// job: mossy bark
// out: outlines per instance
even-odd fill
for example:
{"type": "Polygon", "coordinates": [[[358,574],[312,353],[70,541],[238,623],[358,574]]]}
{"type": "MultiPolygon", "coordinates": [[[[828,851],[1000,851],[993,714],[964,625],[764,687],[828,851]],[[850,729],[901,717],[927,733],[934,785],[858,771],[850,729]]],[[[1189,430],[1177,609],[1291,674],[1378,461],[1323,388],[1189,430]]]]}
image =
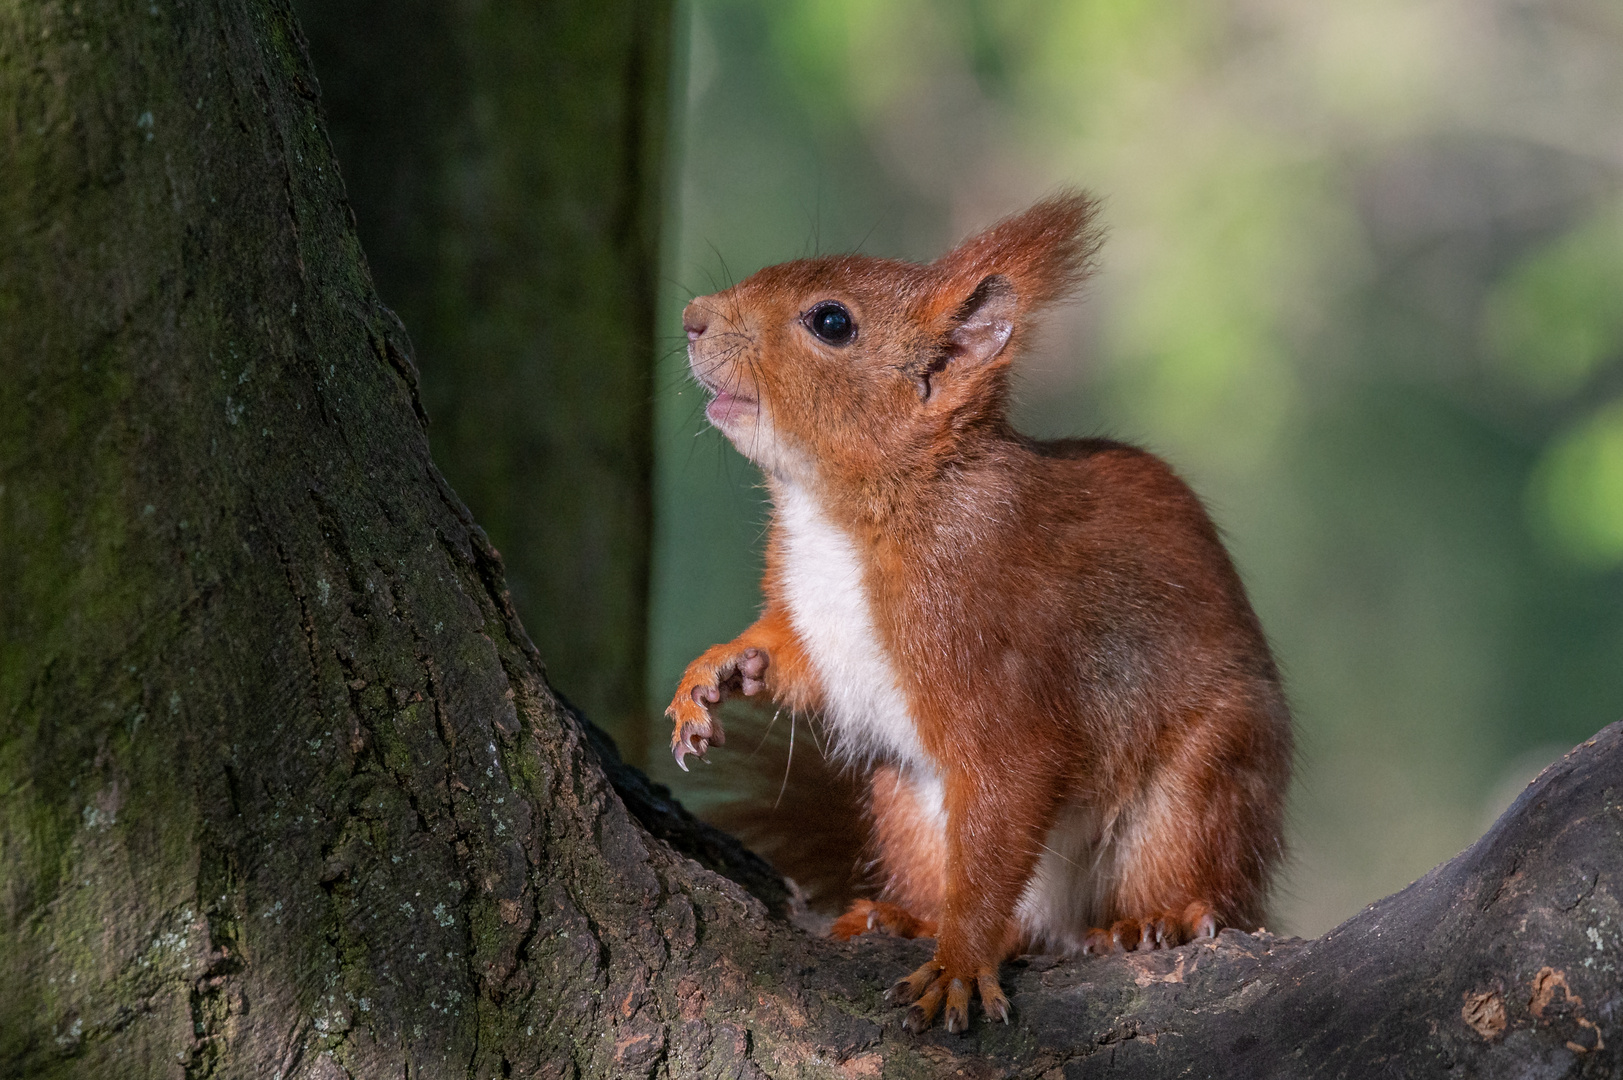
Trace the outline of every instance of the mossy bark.
{"type": "Polygon", "coordinates": [[[1008,966],[1016,1023],[908,1037],[879,990],[928,955],[928,942],[827,942],[792,926],[788,892],[758,860],[684,814],[554,697],[506,594],[499,559],[430,461],[405,335],[375,298],[325,137],[305,48],[286,0],[86,2],[0,8],[0,922],[0,1077],[1087,1076],[1119,1070],[1138,1076],[1619,1075],[1623,1042],[1623,728],[1614,726],[1552,768],[1473,850],[1315,943],[1234,934],[1162,954],[1008,966]]]}
{"type": "Polygon", "coordinates": [[[645,693],[655,307],[671,0],[488,0],[451,4],[429,0],[307,0],[294,4],[310,42],[325,115],[379,294],[411,330],[435,460],[502,553],[514,602],[560,689],[640,761],[650,721],[645,693]]]}

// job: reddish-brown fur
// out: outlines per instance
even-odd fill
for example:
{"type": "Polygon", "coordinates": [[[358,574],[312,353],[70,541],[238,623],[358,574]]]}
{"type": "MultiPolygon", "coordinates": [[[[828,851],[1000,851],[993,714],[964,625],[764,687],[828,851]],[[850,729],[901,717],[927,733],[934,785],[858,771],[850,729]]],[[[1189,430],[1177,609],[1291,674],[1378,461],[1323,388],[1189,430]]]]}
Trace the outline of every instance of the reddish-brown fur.
{"type": "Polygon", "coordinates": [[[707,707],[730,692],[765,693],[791,709],[819,710],[830,691],[801,637],[786,594],[784,495],[804,491],[859,552],[874,632],[904,698],[927,765],[877,761],[870,792],[882,902],[861,902],[835,926],[842,937],[872,929],[938,936],[937,958],[892,991],[914,1005],[909,1026],[927,1026],[944,1003],[949,1029],[963,1030],[972,986],[991,1015],[1008,1015],[995,969],[1023,947],[1158,947],[1260,920],[1269,874],[1281,854],[1281,816],[1291,757],[1290,720],[1267,644],[1214,528],[1194,494],[1153,455],[1105,440],[1031,441],[1006,422],[1008,371],[1039,309],[1076,287],[1098,246],[1088,199],[1065,194],[1000,223],[927,266],[851,255],[770,266],[729,290],[693,301],[684,316],[695,374],[720,397],[711,414],[738,447],[762,466],[779,507],[768,548],[764,615],[734,641],[708,650],[688,668],[670,708],[678,759],[723,738],[707,707]],[[1096,896],[1076,898],[1084,925],[1045,923],[1041,940],[1025,940],[1016,914],[1051,836],[1082,835],[1101,861],[1096,896]],[[827,299],[846,305],[858,327],[853,341],[831,346],[810,333],[805,314],[827,299]],[[945,827],[934,826],[906,777],[929,773],[939,780],[945,827]]]}

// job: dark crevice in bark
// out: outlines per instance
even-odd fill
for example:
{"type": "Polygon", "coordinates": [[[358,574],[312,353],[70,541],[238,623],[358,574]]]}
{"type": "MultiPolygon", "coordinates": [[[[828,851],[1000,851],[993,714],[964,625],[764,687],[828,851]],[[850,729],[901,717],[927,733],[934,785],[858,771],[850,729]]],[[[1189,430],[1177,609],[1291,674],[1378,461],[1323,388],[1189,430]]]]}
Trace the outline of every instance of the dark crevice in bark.
{"type": "MultiPolygon", "coordinates": [[[[426,432],[429,426],[429,418],[420,399],[417,370],[407,351],[400,348],[392,337],[374,340],[374,345],[380,356],[399,376],[405,386],[414,412],[426,432]]],[[[398,322],[392,312],[387,312],[387,317],[398,322]]],[[[404,335],[404,327],[399,330],[404,335]]]]}
{"type": "Polygon", "coordinates": [[[668,788],[649,779],[643,772],[623,762],[611,737],[575,712],[566,700],[560,697],[560,706],[581,727],[603,773],[628,810],[650,834],[701,865],[738,883],[763,903],[776,918],[789,919],[794,901],[789,884],[764,860],[732,836],[701,821],[678,803],[668,788]]]}

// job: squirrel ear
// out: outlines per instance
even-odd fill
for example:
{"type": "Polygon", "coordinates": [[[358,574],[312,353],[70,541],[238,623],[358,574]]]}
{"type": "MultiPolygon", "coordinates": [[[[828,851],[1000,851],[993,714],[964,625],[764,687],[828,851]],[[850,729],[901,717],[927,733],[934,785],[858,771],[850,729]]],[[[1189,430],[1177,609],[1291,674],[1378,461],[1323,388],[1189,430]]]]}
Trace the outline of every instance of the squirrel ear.
{"type": "Polygon", "coordinates": [[[1102,237],[1093,223],[1099,204],[1078,191],[1063,191],[965,240],[935,263],[952,290],[974,283],[982,283],[994,274],[1004,279],[1017,299],[1017,315],[1023,316],[1071,293],[1089,274],[1102,237]]]}
{"type": "Polygon", "coordinates": [[[934,328],[941,350],[921,363],[914,376],[922,400],[933,397],[932,376],[954,366],[966,371],[982,370],[1006,351],[1017,329],[1025,325],[1034,312],[1074,290],[1091,270],[1101,238],[1093,223],[1098,204],[1078,191],[1064,191],[969,238],[929,266],[932,277],[922,314],[924,323],[934,328]]]}
{"type": "Polygon", "coordinates": [[[1003,353],[1013,335],[1020,300],[1008,279],[1000,275],[989,275],[981,280],[968,297],[959,303],[950,317],[948,327],[938,349],[928,363],[919,365],[912,372],[921,400],[929,400],[936,392],[932,380],[938,373],[951,369],[969,372],[981,370],[1003,353]]]}
{"type": "Polygon", "coordinates": [[[1003,351],[1013,333],[1019,302],[1012,284],[1002,275],[992,275],[983,279],[959,308],[947,337],[953,362],[978,366],[992,361],[1003,351]]]}

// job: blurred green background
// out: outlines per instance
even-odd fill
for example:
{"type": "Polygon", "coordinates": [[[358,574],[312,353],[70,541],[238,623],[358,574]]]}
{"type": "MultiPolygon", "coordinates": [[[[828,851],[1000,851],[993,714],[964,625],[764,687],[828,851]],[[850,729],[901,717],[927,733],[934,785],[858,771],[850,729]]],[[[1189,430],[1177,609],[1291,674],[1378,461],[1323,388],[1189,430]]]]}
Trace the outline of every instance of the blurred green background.
{"type": "Polygon", "coordinates": [[[1287,675],[1302,743],[1290,817],[1294,858],[1277,896],[1275,929],[1315,935],[1467,846],[1542,765],[1623,713],[1623,8],[1615,0],[1301,3],[1278,0],[691,0],[679,9],[656,406],[654,555],[648,685],[653,767],[681,793],[704,797],[666,766],[660,713],[684,664],[708,644],[733,637],[755,614],[765,513],[754,470],[707,428],[681,352],[680,305],[773,261],[839,249],[928,260],[964,235],[1062,185],[1079,185],[1104,198],[1104,267],[1080,301],[1055,313],[1019,378],[1019,425],[1039,434],[1109,433],[1165,455],[1204,496],[1227,537],[1287,675]]]}

